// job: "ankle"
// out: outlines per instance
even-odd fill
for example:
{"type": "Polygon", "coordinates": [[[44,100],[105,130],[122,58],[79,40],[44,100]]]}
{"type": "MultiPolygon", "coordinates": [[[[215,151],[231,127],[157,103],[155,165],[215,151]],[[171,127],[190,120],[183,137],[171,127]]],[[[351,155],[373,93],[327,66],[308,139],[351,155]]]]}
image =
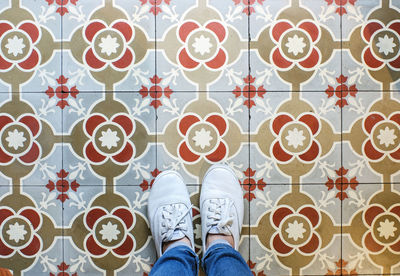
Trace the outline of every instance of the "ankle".
{"type": "Polygon", "coordinates": [[[189,239],[186,236],[182,238],[181,239],[168,242],[163,243],[162,246],[162,253],[166,253],[165,252],[168,248],[174,244],[179,243],[177,242],[181,243],[184,243],[188,245],[190,247],[191,247],[191,243],[189,239]]]}
{"type": "Polygon", "coordinates": [[[234,240],[232,235],[213,234],[207,234],[206,243],[206,249],[208,249],[211,243],[212,244],[214,241],[219,240],[224,240],[228,242],[233,248],[235,248],[234,244],[234,240]]]}

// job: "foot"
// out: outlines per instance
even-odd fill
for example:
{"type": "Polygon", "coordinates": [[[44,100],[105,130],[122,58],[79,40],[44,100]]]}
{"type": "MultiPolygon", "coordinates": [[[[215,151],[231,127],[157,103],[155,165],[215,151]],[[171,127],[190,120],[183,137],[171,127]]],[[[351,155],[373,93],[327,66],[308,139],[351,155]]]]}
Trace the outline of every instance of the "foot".
{"type": "Polygon", "coordinates": [[[204,253],[212,241],[221,238],[226,240],[237,250],[239,245],[240,235],[243,219],[244,210],[243,193],[239,182],[233,170],[227,165],[218,164],[210,167],[203,180],[200,198],[200,209],[202,225],[202,236],[204,253]]]}
{"type": "Polygon", "coordinates": [[[194,251],[194,244],[192,220],[192,211],[190,199],[186,186],[179,174],[173,171],[165,171],[158,175],[155,180],[150,191],[148,202],[148,218],[150,223],[150,227],[155,244],[158,257],[160,257],[168,246],[177,241],[185,241],[185,237],[189,240],[188,244],[194,251]]]}

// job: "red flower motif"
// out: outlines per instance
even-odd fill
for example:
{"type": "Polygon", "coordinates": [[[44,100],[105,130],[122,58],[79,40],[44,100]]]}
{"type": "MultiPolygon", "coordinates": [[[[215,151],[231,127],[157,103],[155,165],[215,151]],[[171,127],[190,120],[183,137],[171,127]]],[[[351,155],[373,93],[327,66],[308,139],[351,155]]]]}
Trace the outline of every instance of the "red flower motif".
{"type": "Polygon", "coordinates": [[[42,248],[42,241],[37,232],[41,227],[42,223],[42,217],[34,208],[28,207],[23,208],[16,213],[10,208],[4,206],[0,208],[0,227],[6,235],[0,235],[0,257],[11,257],[17,252],[24,257],[33,258],[42,248]]]}
{"type": "Polygon", "coordinates": [[[354,6],[357,0],[324,0],[327,2],[328,6],[333,4],[335,3],[337,7],[336,12],[338,14],[341,16],[344,14],[347,14],[347,10],[343,7],[348,3],[354,6]]]}
{"type": "Polygon", "coordinates": [[[296,120],[291,114],[285,113],[279,113],[272,121],[271,127],[273,132],[277,137],[271,148],[271,153],[279,163],[290,163],[295,157],[300,159],[302,162],[309,163],[314,161],[321,151],[321,147],[315,138],[319,133],[321,128],[321,124],[318,118],[312,113],[304,113],[299,115],[296,120]]]}
{"type": "MultiPolygon", "coordinates": [[[[255,12],[255,10],[253,6],[252,5],[257,1],[255,0],[233,0],[233,1],[235,4],[236,5],[240,4],[241,1],[245,6],[245,7],[242,12],[248,15],[249,15],[255,12]]],[[[262,5],[265,0],[257,0],[258,4],[262,5]]]]}
{"type": "Polygon", "coordinates": [[[67,172],[63,169],[56,174],[59,178],[55,184],[53,181],[49,180],[47,186],[46,184],[46,188],[51,192],[56,188],[58,192],[62,193],[58,195],[57,200],[58,198],[61,202],[65,202],[65,200],[69,199],[69,197],[67,193],[69,189],[74,190],[72,191],[77,192],[77,190],[80,186],[81,185],[75,181],[77,180],[73,180],[70,184],[66,178],[69,174],[69,172],[67,172]]]}
{"type": "Polygon", "coordinates": [[[364,63],[368,66],[370,70],[379,70],[386,66],[395,71],[400,71],[400,51],[396,50],[396,48],[400,43],[400,20],[395,20],[386,26],[382,23],[376,20],[372,20],[362,28],[361,32],[364,40],[368,45],[363,51],[362,56],[364,63]]]}
{"type": "MultiPolygon", "coordinates": [[[[64,262],[60,263],[61,264],[57,265],[57,267],[60,272],[58,273],[57,274],[57,276],[74,276],[78,276],[78,274],[76,272],[72,274],[70,274],[66,272],[70,266],[71,265],[69,265],[64,262]]],[[[50,276],[56,276],[54,273],[50,273],[50,276]]]]}
{"type": "Polygon", "coordinates": [[[219,70],[222,66],[226,64],[228,55],[222,45],[227,38],[228,31],[221,21],[214,20],[206,22],[203,27],[195,21],[185,21],[178,29],[178,37],[184,45],[183,45],[178,54],[178,62],[187,70],[194,70],[203,65],[210,70],[219,70]]]}
{"type": "Polygon", "coordinates": [[[400,204],[396,204],[387,209],[383,206],[379,204],[372,204],[363,214],[363,221],[365,226],[367,226],[368,230],[363,236],[363,246],[368,249],[371,254],[379,254],[386,250],[398,255],[400,252],[400,204]]]}
{"type": "Polygon", "coordinates": [[[135,148],[133,143],[129,139],[133,134],[135,130],[135,121],[125,114],[121,113],[115,114],[110,120],[100,113],[95,113],[85,120],[84,125],[85,134],[91,139],[85,144],[83,152],[92,164],[102,164],[110,158],[116,163],[121,164],[127,164],[133,157],[135,153],[135,148]]]}
{"type": "Polygon", "coordinates": [[[160,6],[163,2],[167,5],[170,5],[170,1],[172,0],[140,0],[142,6],[148,3],[152,6],[149,11],[149,12],[154,14],[155,15],[156,15],[162,12],[162,10],[160,6]]]}
{"type": "Polygon", "coordinates": [[[16,66],[19,70],[27,72],[33,71],[35,67],[40,64],[41,58],[40,53],[35,46],[38,42],[40,40],[41,34],[40,28],[37,27],[33,21],[26,20],[19,23],[16,27],[7,21],[0,21],[0,40],[5,47],[4,51],[0,51],[0,72],[5,72],[10,70],[16,66]]]}
{"type": "Polygon", "coordinates": [[[0,268],[0,275],[5,276],[12,276],[11,271],[8,269],[4,268],[0,268]]]}
{"type": "Polygon", "coordinates": [[[363,145],[363,153],[372,161],[379,161],[386,157],[387,157],[397,163],[400,158],[400,112],[393,113],[387,117],[381,113],[373,112],[366,117],[363,122],[363,128],[368,137],[363,145]]]}
{"type": "Polygon", "coordinates": [[[335,266],[336,265],[338,269],[336,271],[332,271],[328,269],[328,272],[324,275],[329,276],[337,276],[341,275],[348,276],[357,276],[358,274],[355,269],[348,271],[348,269],[346,269],[348,262],[347,262],[342,259],[338,260],[340,261],[335,262],[335,266]]]}
{"type": "Polygon", "coordinates": [[[89,66],[91,71],[101,71],[107,66],[112,66],[110,67],[117,71],[126,71],[134,62],[134,51],[128,46],[134,38],[134,29],[126,20],[116,20],[109,25],[100,19],[96,19],[91,21],[83,30],[84,37],[90,46],[85,50],[83,60],[89,66]]]}
{"type": "Polygon", "coordinates": [[[0,164],[5,165],[12,163],[16,158],[21,163],[27,165],[32,165],[38,160],[41,155],[41,147],[35,140],[41,132],[41,125],[40,121],[30,114],[22,114],[16,121],[8,114],[2,113],[4,114],[0,114],[0,140],[6,142],[1,144],[0,149],[0,164]]]}
{"type": "Polygon", "coordinates": [[[256,265],[256,263],[254,263],[250,260],[248,260],[247,263],[249,267],[252,271],[251,271],[253,276],[266,276],[263,271],[259,271],[256,275],[256,272],[253,271],[256,265]]]}
{"type": "Polygon", "coordinates": [[[66,85],[68,81],[68,78],[65,78],[62,74],[56,81],[58,82],[59,86],[58,86],[55,91],[52,87],[48,86],[48,88],[46,92],[45,92],[49,98],[51,98],[56,95],[56,96],[59,100],[58,99],[57,106],[59,106],[63,110],[65,106],[69,106],[69,105],[66,99],[70,96],[74,98],[76,98],[79,93],[79,92],[76,87],[77,86],[74,86],[69,89],[66,85]]]}
{"type": "Polygon", "coordinates": [[[162,104],[160,100],[159,100],[163,95],[168,98],[170,98],[170,97],[173,92],[170,88],[169,86],[162,88],[159,84],[162,80],[162,78],[160,78],[156,75],[154,75],[150,80],[153,85],[149,89],[146,87],[142,85],[142,87],[140,91],[139,91],[143,99],[144,98],[148,96],[149,96],[155,100],[151,101],[150,105],[154,107],[156,109],[160,106],[162,106],[162,104]]]}
{"type": "Polygon", "coordinates": [[[185,163],[194,163],[203,157],[211,163],[215,163],[224,159],[228,153],[228,148],[223,138],[227,132],[228,128],[228,123],[220,114],[214,113],[209,114],[203,119],[194,113],[186,113],[178,122],[178,128],[179,134],[185,139],[178,145],[178,154],[185,163]]]}
{"type": "Polygon", "coordinates": [[[271,36],[273,41],[277,44],[272,51],[271,59],[272,63],[278,67],[282,71],[286,71],[291,69],[296,65],[303,70],[313,70],[321,62],[321,54],[319,50],[316,46],[321,36],[321,32],[319,26],[310,20],[304,20],[300,22],[295,26],[289,20],[279,20],[271,29],[271,36]]]}
{"type": "Polygon", "coordinates": [[[266,184],[262,178],[256,181],[254,178],[254,176],[256,172],[256,170],[251,170],[253,169],[249,168],[245,171],[243,171],[246,177],[243,182],[243,187],[246,192],[243,197],[249,201],[256,198],[255,194],[252,192],[257,188],[262,191],[263,191],[266,186],[266,184]]]}
{"type": "Polygon", "coordinates": [[[159,171],[157,168],[155,169],[151,172],[151,174],[153,177],[153,178],[150,182],[150,183],[146,180],[144,179],[140,185],[139,185],[142,189],[142,191],[147,191],[145,190],[151,189],[152,185],[153,185],[154,181],[158,174],[159,174],[163,171],[159,171]]]}
{"type": "Polygon", "coordinates": [[[345,176],[349,170],[342,167],[338,170],[335,170],[336,174],[339,176],[335,181],[332,179],[328,177],[328,180],[325,185],[327,186],[329,190],[333,189],[335,186],[338,191],[337,195],[336,193],[336,198],[343,200],[347,198],[348,198],[348,196],[346,192],[345,192],[349,187],[354,190],[356,190],[356,186],[357,188],[359,182],[358,182],[356,177],[351,178],[350,180],[346,177],[345,176]]]}
{"type": "Polygon", "coordinates": [[[355,84],[348,87],[346,84],[348,77],[344,76],[345,75],[341,75],[336,79],[339,84],[335,90],[332,86],[328,85],[328,90],[327,88],[325,92],[328,96],[328,98],[335,96],[338,98],[336,105],[342,108],[347,105],[348,105],[346,98],[348,96],[356,97],[356,95],[358,91],[355,84]]]}
{"type": "Polygon", "coordinates": [[[305,205],[307,206],[302,206],[296,212],[291,206],[281,206],[272,213],[272,226],[279,231],[273,235],[271,239],[271,245],[276,251],[280,255],[286,256],[289,255],[296,250],[300,251],[300,254],[306,255],[310,255],[314,254],[321,244],[321,238],[315,230],[321,222],[321,214],[312,206],[305,205]]]}
{"type": "Polygon", "coordinates": [[[125,207],[118,207],[110,212],[101,207],[93,207],[84,215],[84,223],[89,232],[85,239],[84,244],[85,247],[90,254],[96,258],[105,256],[110,252],[118,257],[127,257],[135,247],[135,238],[129,233],[133,228],[135,224],[135,218],[130,210],[125,207]]]}
{"type": "Polygon", "coordinates": [[[265,86],[261,85],[257,89],[253,84],[256,78],[251,76],[251,75],[246,76],[248,77],[243,78],[243,79],[246,84],[242,89],[238,86],[236,86],[235,91],[234,89],[233,93],[236,97],[236,98],[242,95],[246,100],[244,101],[244,105],[248,107],[249,108],[256,105],[253,99],[257,96],[263,98],[263,95],[267,92],[264,87],[265,86]]]}
{"type": "Polygon", "coordinates": [[[76,3],[80,0],[44,0],[49,4],[47,5],[52,5],[54,2],[59,6],[56,11],[58,13],[62,16],[64,15],[64,14],[69,12],[68,10],[65,6],[69,3],[70,3],[76,6],[76,3]]]}

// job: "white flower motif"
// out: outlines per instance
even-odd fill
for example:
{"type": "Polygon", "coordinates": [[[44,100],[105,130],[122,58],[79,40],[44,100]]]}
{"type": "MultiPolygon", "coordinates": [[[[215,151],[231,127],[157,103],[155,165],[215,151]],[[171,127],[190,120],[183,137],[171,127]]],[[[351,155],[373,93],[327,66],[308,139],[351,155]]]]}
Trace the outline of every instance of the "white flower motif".
{"type": "Polygon", "coordinates": [[[24,239],[25,234],[27,234],[27,232],[24,228],[24,225],[19,225],[18,221],[17,223],[16,221],[15,224],[11,225],[13,224],[8,225],[10,226],[8,230],[5,232],[9,235],[9,239],[12,240],[13,240],[18,243],[19,241],[24,239]]]}
{"type": "Polygon", "coordinates": [[[384,236],[385,239],[388,239],[389,237],[393,237],[395,236],[395,232],[397,229],[398,228],[394,227],[394,223],[392,220],[391,222],[387,219],[386,218],[384,222],[380,222],[380,226],[381,227],[377,228],[380,237],[384,236]]]}
{"type": "Polygon", "coordinates": [[[288,145],[294,147],[292,148],[297,149],[298,146],[303,146],[303,141],[307,138],[303,135],[303,131],[301,129],[300,131],[296,128],[292,129],[294,130],[289,130],[288,133],[288,135],[284,138],[288,141],[288,145]]]}
{"type": "Polygon", "coordinates": [[[393,42],[394,38],[393,37],[389,38],[388,35],[383,36],[385,37],[380,37],[378,38],[379,42],[375,44],[379,49],[379,53],[384,53],[384,55],[387,55],[394,52],[394,50],[393,48],[397,45],[393,42]]]}
{"type": "Polygon", "coordinates": [[[287,48],[288,46],[288,51],[289,53],[293,53],[296,57],[299,53],[303,53],[304,49],[304,47],[307,45],[303,42],[304,38],[303,37],[299,37],[296,35],[292,36],[294,37],[290,37],[289,36],[288,41],[285,45],[287,48]]]}
{"type": "Polygon", "coordinates": [[[288,226],[286,230],[284,231],[288,233],[288,237],[294,239],[292,240],[296,241],[300,238],[303,238],[304,235],[303,235],[306,230],[303,226],[303,223],[298,223],[298,221],[296,220],[292,223],[288,223],[288,226]]]}
{"type": "Polygon", "coordinates": [[[121,140],[120,139],[117,134],[117,131],[113,131],[109,128],[108,127],[107,131],[103,131],[101,132],[102,136],[98,139],[102,142],[101,145],[103,147],[107,147],[107,149],[110,149],[117,146],[117,142],[121,140]]]}
{"type": "Polygon", "coordinates": [[[395,140],[397,137],[394,133],[394,129],[389,129],[389,127],[384,127],[386,128],[382,130],[381,128],[380,133],[377,137],[379,140],[380,145],[384,144],[386,148],[387,147],[390,145],[394,145],[395,144],[395,140]]]}
{"type": "Polygon", "coordinates": [[[121,45],[117,42],[117,38],[115,37],[110,37],[112,36],[108,34],[107,37],[103,37],[101,38],[101,42],[99,45],[100,48],[101,46],[101,53],[106,53],[107,56],[109,56],[114,53],[116,53],[118,48],[121,45]]]}
{"type": "Polygon", "coordinates": [[[210,42],[210,38],[203,37],[205,36],[203,35],[199,36],[201,37],[197,37],[196,36],[195,41],[192,45],[193,46],[196,53],[200,53],[202,56],[206,53],[209,53],[212,46],[213,46],[210,42]]]}
{"type": "Polygon", "coordinates": [[[24,137],[24,133],[22,132],[20,132],[16,129],[13,130],[15,131],[9,131],[8,134],[8,138],[7,136],[5,140],[8,142],[8,147],[13,147],[15,151],[16,150],[20,147],[23,147],[24,143],[27,139],[24,137]]]}
{"type": "Polygon", "coordinates": [[[102,239],[107,241],[110,242],[113,240],[117,240],[118,236],[119,233],[120,235],[120,231],[117,229],[117,225],[115,223],[115,225],[110,222],[110,221],[106,224],[103,224],[102,226],[102,230],[101,230],[98,232],[102,235],[102,239]]]}
{"type": "Polygon", "coordinates": [[[8,39],[8,43],[4,46],[8,49],[8,54],[12,54],[15,57],[20,54],[23,54],[22,48],[23,50],[26,46],[23,42],[23,38],[18,38],[18,36],[16,35],[12,36],[14,37],[8,39]]]}
{"type": "Polygon", "coordinates": [[[200,146],[201,149],[203,149],[207,146],[210,146],[210,141],[214,138],[210,135],[210,131],[208,131],[203,128],[199,131],[195,131],[195,136],[192,138],[195,142],[195,146],[200,146]]]}

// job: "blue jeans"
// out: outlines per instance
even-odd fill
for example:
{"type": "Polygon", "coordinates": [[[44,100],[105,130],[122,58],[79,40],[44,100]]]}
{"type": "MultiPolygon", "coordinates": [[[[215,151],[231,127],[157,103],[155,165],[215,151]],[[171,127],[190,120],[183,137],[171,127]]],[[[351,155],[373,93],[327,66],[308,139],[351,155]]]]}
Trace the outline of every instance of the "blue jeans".
{"type": "MultiPolygon", "coordinates": [[[[227,244],[213,244],[207,251],[202,260],[202,267],[206,274],[211,276],[236,275],[252,276],[252,273],[240,253],[227,244]]],[[[155,264],[150,273],[150,276],[164,276],[169,275],[190,276],[194,276],[198,275],[199,265],[199,259],[197,255],[190,247],[182,245],[183,246],[178,246],[166,251],[158,260],[155,264]]]]}

